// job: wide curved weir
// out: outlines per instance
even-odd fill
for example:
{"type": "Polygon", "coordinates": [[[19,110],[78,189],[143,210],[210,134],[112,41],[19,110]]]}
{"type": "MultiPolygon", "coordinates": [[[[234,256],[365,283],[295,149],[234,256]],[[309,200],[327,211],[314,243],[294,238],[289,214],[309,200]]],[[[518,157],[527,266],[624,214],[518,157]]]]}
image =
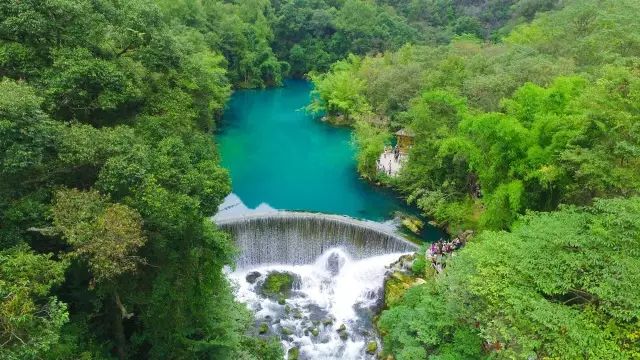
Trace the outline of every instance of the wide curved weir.
{"type": "Polygon", "coordinates": [[[219,227],[230,232],[240,250],[237,260],[238,269],[260,264],[288,264],[292,265],[311,264],[327,249],[342,248],[355,260],[385,254],[415,251],[417,246],[379,223],[359,220],[344,216],[302,212],[277,211],[261,214],[250,214],[228,218],[214,219],[219,227]]]}

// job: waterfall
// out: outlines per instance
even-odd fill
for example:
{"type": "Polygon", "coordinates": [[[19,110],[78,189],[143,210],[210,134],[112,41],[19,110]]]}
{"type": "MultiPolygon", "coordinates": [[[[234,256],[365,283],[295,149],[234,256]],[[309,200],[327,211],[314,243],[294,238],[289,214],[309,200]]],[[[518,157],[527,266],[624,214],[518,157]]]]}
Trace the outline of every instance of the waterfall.
{"type": "Polygon", "coordinates": [[[278,335],[285,350],[298,348],[300,360],[373,360],[377,358],[375,352],[367,352],[367,345],[373,341],[379,347],[380,341],[373,326],[373,318],[382,305],[381,291],[384,274],[386,270],[385,266],[398,259],[400,253],[380,255],[358,260],[353,259],[341,249],[329,249],[311,264],[301,265],[262,265],[246,270],[239,270],[229,274],[231,281],[237,285],[237,299],[246,304],[256,314],[256,328],[263,327],[264,336],[278,335]],[[296,275],[296,285],[292,294],[283,304],[260,295],[260,288],[267,274],[276,271],[296,275]],[[250,284],[246,279],[250,273],[256,276],[250,284]]]}
{"type": "Polygon", "coordinates": [[[283,264],[294,265],[311,264],[329,248],[341,248],[352,258],[356,260],[392,253],[404,253],[417,250],[417,246],[394,233],[393,230],[379,223],[358,220],[342,216],[311,213],[279,211],[263,214],[253,214],[231,218],[215,219],[218,226],[231,233],[240,251],[236,260],[238,268],[242,268],[262,264],[283,264]]]}
{"type": "Polygon", "coordinates": [[[392,226],[334,215],[280,211],[270,211],[266,213],[252,213],[227,217],[217,216],[214,220],[219,227],[231,233],[240,251],[237,257],[236,270],[227,269],[227,275],[236,289],[236,298],[247,305],[255,314],[254,335],[266,337],[274,336],[280,339],[285,352],[297,351],[301,360],[347,360],[376,359],[380,339],[373,326],[373,319],[382,304],[382,290],[386,266],[404,254],[416,250],[417,246],[394,233],[392,226]],[[292,292],[285,298],[274,298],[265,294],[263,288],[270,273],[287,273],[294,278],[292,292]]]}

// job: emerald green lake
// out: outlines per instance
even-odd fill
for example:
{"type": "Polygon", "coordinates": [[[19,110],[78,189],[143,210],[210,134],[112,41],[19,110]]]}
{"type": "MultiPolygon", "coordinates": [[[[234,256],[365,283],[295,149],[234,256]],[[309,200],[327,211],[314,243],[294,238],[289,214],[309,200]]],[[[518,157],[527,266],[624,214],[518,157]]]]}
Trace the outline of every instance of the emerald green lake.
{"type": "MultiPolygon", "coordinates": [[[[247,208],[254,209],[262,205],[279,210],[296,210],[328,213],[381,222],[392,219],[396,211],[412,211],[404,202],[388,190],[377,188],[359,178],[356,171],[355,150],[351,142],[351,133],[350,129],[331,126],[305,112],[304,108],[310,101],[311,83],[300,80],[287,80],[284,87],[262,90],[245,90],[234,92],[218,130],[217,140],[223,166],[230,170],[233,192],[247,208]]],[[[439,238],[441,233],[430,227],[422,237],[431,240],[439,238]]]]}

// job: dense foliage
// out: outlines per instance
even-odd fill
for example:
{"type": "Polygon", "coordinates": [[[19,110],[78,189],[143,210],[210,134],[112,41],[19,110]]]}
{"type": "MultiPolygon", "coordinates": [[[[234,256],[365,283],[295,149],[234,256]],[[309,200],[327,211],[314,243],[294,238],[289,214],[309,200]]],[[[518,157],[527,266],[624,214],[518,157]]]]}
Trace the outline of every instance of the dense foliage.
{"type": "Polygon", "coordinates": [[[572,1],[561,10],[543,14],[530,24],[519,25],[507,35],[502,43],[486,43],[467,36],[456,39],[451,44],[437,47],[407,46],[397,51],[363,58],[354,56],[333,64],[330,73],[312,75],[316,88],[317,99],[311,108],[350,122],[355,126],[355,141],[359,148],[359,170],[363,176],[381,180],[397,187],[429,215],[453,230],[470,227],[495,229],[506,228],[525,210],[553,210],[561,203],[588,204],[596,197],[629,196],[640,191],[640,67],[640,36],[633,13],[640,12],[637,1],[572,1]],[[386,178],[377,173],[375,162],[391,132],[408,127],[416,136],[407,164],[397,179],[386,178]]]}
{"type": "Polygon", "coordinates": [[[332,63],[345,57],[350,53],[362,55],[397,49],[408,43],[414,43],[435,45],[448,43],[455,35],[472,34],[484,39],[495,38],[504,26],[512,26],[533,18],[536,13],[559,7],[559,2],[555,0],[506,0],[494,1],[426,0],[378,0],[374,1],[356,0],[274,0],[274,31],[276,38],[273,47],[278,57],[289,63],[291,75],[300,76],[312,70],[325,72],[332,63]]]}
{"type": "MultiPolygon", "coordinates": [[[[230,189],[227,173],[221,168],[211,134],[233,88],[279,86],[285,77],[309,74],[316,86],[316,99],[310,108],[353,126],[360,174],[397,188],[428,215],[452,229],[512,229],[512,233],[484,232],[451,262],[444,273],[411,290],[380,318],[386,351],[398,359],[517,358],[638,358],[638,265],[640,166],[640,3],[632,0],[133,0],[0,0],[0,359],[126,359],[274,359],[283,357],[278,341],[249,337],[250,314],[233,298],[222,268],[232,263],[234,252],[228,237],[208,220],[230,189]],[[416,135],[407,163],[397,179],[378,174],[375,161],[396,130],[406,128],[416,135]],[[618,197],[629,200],[594,200],[618,197]]],[[[413,270],[423,272],[427,263],[416,263],[413,270]]]]}
{"type": "MultiPolygon", "coordinates": [[[[0,359],[139,358],[224,358],[243,359],[280,357],[279,345],[247,337],[244,332],[251,319],[243,306],[235,303],[221,268],[232,261],[233,250],[227,235],[217,230],[209,219],[230,188],[226,171],[221,168],[209,133],[229,96],[232,83],[256,86],[280,81],[270,70],[269,59],[236,65],[229,50],[245,52],[223,36],[224,28],[215,33],[201,30],[210,26],[184,18],[194,14],[189,2],[111,1],[3,1],[0,7],[0,125],[0,359]]],[[[223,21],[246,28],[240,34],[260,33],[260,23],[246,9],[261,10],[257,7],[207,2],[210,25],[219,20],[220,8],[225,10],[223,21]]],[[[254,40],[269,50],[268,38],[254,40]]]]}
{"type": "Polygon", "coordinates": [[[384,334],[385,351],[395,354],[397,360],[420,359],[520,359],[537,358],[562,359],[640,359],[640,295],[638,291],[640,260],[640,197],[630,199],[599,200],[590,208],[563,207],[558,212],[532,213],[520,219],[510,233],[485,231],[450,260],[444,272],[409,290],[399,304],[382,314],[379,324],[384,334]]]}
{"type": "Polygon", "coordinates": [[[325,113],[331,121],[353,125],[359,171],[363,177],[395,187],[427,214],[454,233],[464,229],[512,229],[511,233],[484,231],[446,265],[445,272],[435,275],[419,255],[413,269],[428,282],[410,289],[384,311],[378,323],[384,339],[384,352],[396,359],[640,359],[640,310],[638,306],[640,223],[640,175],[640,33],[635,15],[640,12],[638,1],[566,1],[561,9],[541,14],[528,24],[509,23],[495,34],[496,42],[485,42],[471,31],[443,45],[407,45],[397,50],[362,57],[352,55],[333,64],[327,74],[311,73],[316,88],[311,110],[325,113]],[[375,162],[398,129],[406,129],[415,136],[407,161],[397,178],[379,172],[375,162]]]}

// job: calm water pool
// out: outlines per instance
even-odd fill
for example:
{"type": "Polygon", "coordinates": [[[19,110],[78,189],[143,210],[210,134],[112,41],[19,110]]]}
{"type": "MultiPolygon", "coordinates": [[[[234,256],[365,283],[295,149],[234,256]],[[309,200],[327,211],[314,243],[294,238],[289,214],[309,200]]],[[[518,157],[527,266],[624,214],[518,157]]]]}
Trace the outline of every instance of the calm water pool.
{"type": "MultiPolygon", "coordinates": [[[[232,97],[219,128],[217,140],[223,164],[230,172],[234,192],[246,206],[253,209],[262,204],[276,209],[310,211],[345,215],[366,220],[383,221],[392,219],[395,211],[412,211],[389,190],[377,188],[359,178],[356,171],[355,150],[351,142],[351,131],[346,128],[337,128],[324,123],[305,112],[304,107],[309,103],[311,87],[310,82],[299,80],[287,80],[284,87],[272,89],[236,91],[232,97]]],[[[436,240],[441,234],[432,228],[425,230],[424,238],[436,240]]]]}

